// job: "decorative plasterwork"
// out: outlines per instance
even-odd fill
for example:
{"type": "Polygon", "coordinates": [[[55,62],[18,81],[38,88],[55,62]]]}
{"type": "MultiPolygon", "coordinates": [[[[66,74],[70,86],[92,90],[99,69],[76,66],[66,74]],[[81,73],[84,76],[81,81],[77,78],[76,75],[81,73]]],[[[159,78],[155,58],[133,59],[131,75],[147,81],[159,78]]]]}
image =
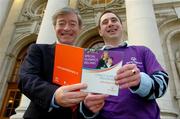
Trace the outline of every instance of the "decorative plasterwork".
{"type": "Polygon", "coordinates": [[[157,24],[159,25],[164,23],[164,21],[166,21],[168,19],[177,18],[177,16],[172,7],[171,9],[161,10],[156,10],[155,13],[157,20],[157,24]]]}
{"type": "Polygon", "coordinates": [[[163,24],[164,24],[165,21],[167,21],[167,19],[174,19],[174,18],[178,19],[175,9],[176,6],[179,5],[180,5],[180,2],[175,2],[177,3],[173,3],[159,4],[154,4],[154,8],[157,21],[157,23],[159,26],[163,24]]]}
{"type": "Polygon", "coordinates": [[[47,2],[47,0],[28,0],[25,5],[24,9],[23,9],[21,18],[20,19],[21,21],[25,21],[29,20],[36,19],[39,17],[42,18],[44,13],[44,10],[46,6],[47,2]]]}
{"type": "Polygon", "coordinates": [[[18,39],[26,34],[38,34],[39,32],[40,27],[43,15],[43,12],[46,6],[47,2],[47,0],[30,0],[26,1],[23,9],[19,18],[17,22],[15,23],[16,27],[15,33],[11,42],[14,42],[18,39]]]}
{"type": "Polygon", "coordinates": [[[96,17],[96,16],[99,12],[103,12],[105,10],[111,10],[117,13],[119,13],[123,11],[125,7],[124,4],[124,0],[111,0],[113,1],[109,3],[104,5],[100,4],[94,5],[89,4],[87,1],[83,0],[78,0],[78,6],[77,4],[80,13],[83,19],[92,19],[96,17]]]}

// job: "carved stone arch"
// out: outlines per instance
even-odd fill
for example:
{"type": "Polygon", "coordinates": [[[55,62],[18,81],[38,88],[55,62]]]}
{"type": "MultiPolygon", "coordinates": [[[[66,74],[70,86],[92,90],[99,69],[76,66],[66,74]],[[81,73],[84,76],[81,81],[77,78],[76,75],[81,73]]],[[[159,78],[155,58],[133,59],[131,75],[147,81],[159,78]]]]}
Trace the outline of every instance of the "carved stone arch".
{"type": "Polygon", "coordinates": [[[176,56],[176,52],[180,47],[180,38],[179,40],[180,36],[180,29],[176,29],[176,30],[169,32],[168,37],[167,35],[166,43],[169,57],[173,73],[175,79],[178,79],[180,80],[180,77],[178,78],[178,74],[176,64],[176,59],[175,54],[176,56]]]}
{"type": "Polygon", "coordinates": [[[81,33],[77,40],[77,42],[75,44],[78,46],[80,46],[84,48],[93,48],[94,45],[101,43],[102,45],[103,41],[103,40],[99,35],[97,27],[92,27],[87,30],[81,33]]]}
{"type": "MultiPolygon", "coordinates": [[[[163,47],[163,53],[165,57],[166,62],[170,62],[175,60],[175,52],[178,46],[179,47],[180,47],[180,43],[177,42],[180,42],[180,32],[178,31],[180,31],[179,27],[180,29],[180,24],[179,20],[176,19],[178,18],[171,18],[169,19],[168,19],[162,23],[159,27],[159,31],[161,39],[162,49],[163,47]]],[[[168,67],[166,68],[170,67],[170,65],[165,67],[168,67]]]]}
{"type": "Polygon", "coordinates": [[[173,16],[168,18],[167,18],[161,21],[158,25],[160,30],[164,30],[162,29],[169,24],[173,23],[174,22],[178,21],[177,18],[178,17],[173,16]]]}
{"type": "MultiPolygon", "coordinates": [[[[170,50],[175,47],[169,46],[173,43],[178,40],[180,40],[180,38],[176,38],[179,36],[179,32],[180,24],[179,20],[177,20],[177,18],[172,17],[168,19],[159,25],[159,32],[162,46],[163,50],[163,53],[165,57],[165,59],[169,59],[168,63],[169,62],[170,62],[169,56],[170,57],[169,55],[168,57],[169,53],[170,53],[174,55],[173,51],[170,50]]],[[[179,45],[177,42],[175,45],[179,45]]],[[[175,56],[171,57],[172,58],[175,56]]],[[[166,60],[165,62],[167,62],[166,60]]],[[[168,65],[167,67],[169,67],[168,65]]]]}
{"type": "Polygon", "coordinates": [[[166,67],[166,68],[168,72],[170,78],[171,76],[171,81],[169,81],[169,84],[171,88],[171,94],[174,94],[178,104],[180,108],[180,91],[179,93],[180,87],[180,77],[178,75],[177,69],[175,61],[175,53],[178,48],[180,48],[180,24],[179,20],[175,19],[176,18],[171,18],[166,21],[166,24],[162,24],[160,27],[160,32],[162,44],[163,49],[163,53],[165,57],[166,67]]]}
{"type": "MultiPolygon", "coordinates": [[[[26,54],[23,55],[22,53],[23,51],[25,54],[25,50],[26,51],[28,46],[33,43],[35,43],[36,39],[37,39],[37,35],[35,34],[27,34],[29,35],[25,34],[27,35],[23,37],[20,37],[22,38],[14,41],[16,42],[14,42],[8,47],[8,51],[7,54],[9,57],[9,63],[7,63],[10,68],[9,75],[9,76],[13,74],[12,73],[16,64],[19,59],[19,58],[23,58],[24,55],[26,54]],[[18,56],[22,54],[23,56],[18,56]]],[[[8,80],[8,83],[11,79],[10,77],[6,80],[8,80]]]]}
{"type": "Polygon", "coordinates": [[[17,37],[19,38],[13,41],[15,42],[11,42],[13,43],[8,47],[8,54],[16,57],[21,50],[22,49],[24,49],[22,48],[29,44],[34,43],[36,42],[37,38],[37,34],[24,34],[20,37],[17,37]]]}
{"type": "Polygon", "coordinates": [[[180,87],[180,76],[179,76],[177,67],[176,62],[175,54],[178,48],[180,48],[180,29],[178,29],[169,33],[166,41],[168,52],[170,63],[171,70],[172,72],[172,76],[170,76],[174,81],[174,86],[176,90],[175,99],[177,99],[177,101],[179,105],[180,108],[180,91],[179,93],[180,87]]]}

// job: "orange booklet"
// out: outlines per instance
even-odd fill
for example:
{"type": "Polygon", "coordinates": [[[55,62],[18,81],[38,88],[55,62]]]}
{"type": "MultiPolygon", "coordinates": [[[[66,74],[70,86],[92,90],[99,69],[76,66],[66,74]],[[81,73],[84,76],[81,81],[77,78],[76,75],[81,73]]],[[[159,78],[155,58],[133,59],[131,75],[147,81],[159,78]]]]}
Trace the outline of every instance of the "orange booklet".
{"type": "Polygon", "coordinates": [[[69,45],[61,44],[56,44],[55,54],[54,69],[53,79],[53,83],[55,83],[59,85],[69,85],[82,82],[81,81],[82,70],[83,60],[83,48],[70,46],[69,45]]]}

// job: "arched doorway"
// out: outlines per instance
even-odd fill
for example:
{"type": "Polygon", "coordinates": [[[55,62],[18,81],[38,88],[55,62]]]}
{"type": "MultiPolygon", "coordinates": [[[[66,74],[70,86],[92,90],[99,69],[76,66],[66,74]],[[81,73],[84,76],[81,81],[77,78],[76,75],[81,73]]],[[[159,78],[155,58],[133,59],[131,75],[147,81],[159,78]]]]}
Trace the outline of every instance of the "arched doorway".
{"type": "Polygon", "coordinates": [[[75,44],[78,46],[85,48],[91,48],[98,49],[102,48],[103,45],[104,47],[104,42],[102,37],[98,34],[98,30],[97,27],[93,27],[91,28],[90,28],[86,31],[80,35],[80,36],[76,42],[75,44]]]}
{"type": "Polygon", "coordinates": [[[10,80],[6,83],[8,83],[8,85],[3,101],[3,103],[0,114],[0,119],[9,119],[10,116],[14,114],[15,114],[15,110],[19,105],[21,97],[21,94],[19,89],[18,88],[18,74],[20,66],[22,63],[25,57],[26,53],[26,52],[28,48],[31,43],[22,48],[17,57],[15,63],[12,74],[11,73],[10,80]]]}
{"type": "Polygon", "coordinates": [[[104,42],[102,38],[103,37],[98,36],[100,35],[97,35],[93,36],[86,40],[86,42],[81,46],[84,48],[91,48],[98,49],[102,48],[103,44],[104,46],[104,42]]]}

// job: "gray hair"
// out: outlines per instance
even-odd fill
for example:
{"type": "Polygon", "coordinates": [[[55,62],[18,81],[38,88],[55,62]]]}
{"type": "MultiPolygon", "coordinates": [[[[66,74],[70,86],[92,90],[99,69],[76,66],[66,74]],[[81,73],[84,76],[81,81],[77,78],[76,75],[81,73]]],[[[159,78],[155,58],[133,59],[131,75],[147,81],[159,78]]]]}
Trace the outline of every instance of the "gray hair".
{"type": "Polygon", "coordinates": [[[54,27],[56,25],[56,21],[58,16],[60,15],[69,14],[71,13],[76,15],[78,20],[79,27],[81,28],[82,26],[82,20],[80,15],[78,11],[72,8],[68,7],[64,7],[64,8],[57,10],[53,16],[52,15],[52,20],[54,27]]]}

